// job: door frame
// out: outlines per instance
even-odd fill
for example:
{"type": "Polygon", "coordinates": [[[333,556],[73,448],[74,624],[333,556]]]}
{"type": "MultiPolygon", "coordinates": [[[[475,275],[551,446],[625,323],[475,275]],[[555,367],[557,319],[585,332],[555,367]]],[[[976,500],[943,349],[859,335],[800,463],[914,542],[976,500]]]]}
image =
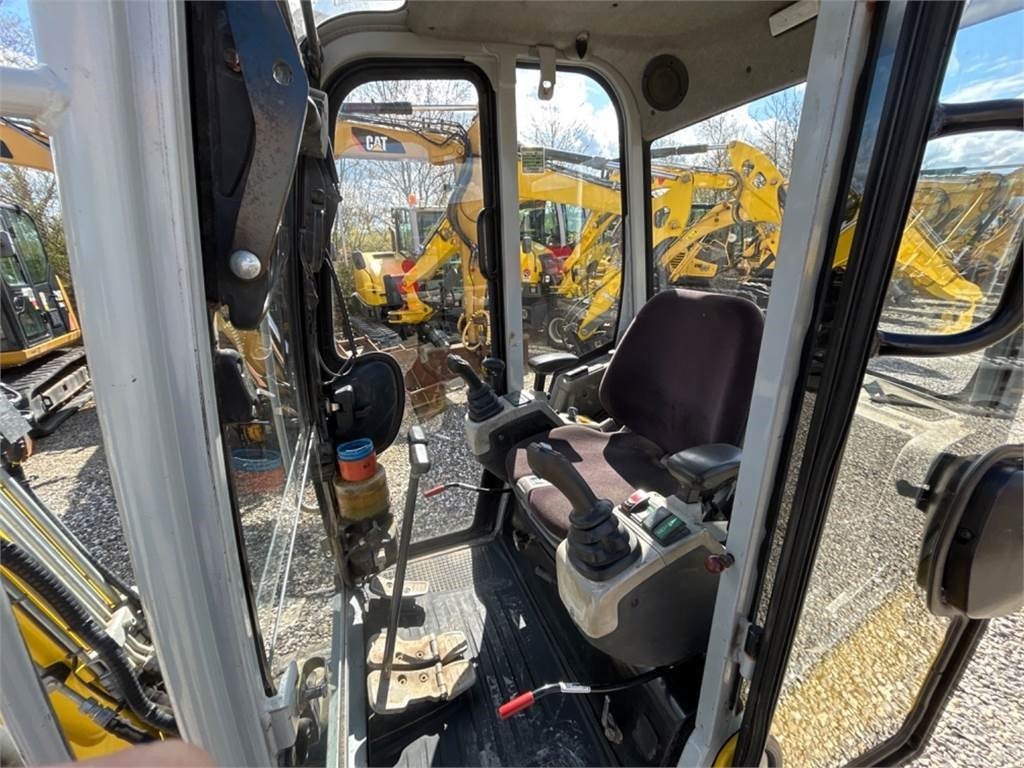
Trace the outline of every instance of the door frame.
{"type": "Polygon", "coordinates": [[[779,250],[759,357],[729,533],[728,549],[736,564],[721,573],[694,728],[681,754],[679,766],[711,764],[728,738],[738,730],[740,719],[734,707],[741,678],[749,676],[753,661],[747,650],[750,611],[759,586],[763,552],[778,468],[788,452],[788,422],[798,405],[794,395],[806,351],[828,243],[829,226],[835,214],[849,132],[854,119],[870,37],[872,9],[861,3],[823,3],[817,18],[786,213],[782,226],[779,250]]]}

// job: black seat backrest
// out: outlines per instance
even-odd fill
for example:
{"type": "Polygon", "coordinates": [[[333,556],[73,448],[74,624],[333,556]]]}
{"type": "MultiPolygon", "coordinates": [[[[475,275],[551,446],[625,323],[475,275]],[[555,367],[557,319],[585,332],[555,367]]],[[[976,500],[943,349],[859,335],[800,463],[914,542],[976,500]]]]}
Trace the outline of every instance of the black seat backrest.
{"type": "Polygon", "coordinates": [[[667,454],[709,443],[728,443],[740,446],[749,409],[764,320],[758,306],[744,298],[672,288],[656,295],[642,307],[618,343],[598,391],[604,408],[617,422],[657,444],[667,454]]]}

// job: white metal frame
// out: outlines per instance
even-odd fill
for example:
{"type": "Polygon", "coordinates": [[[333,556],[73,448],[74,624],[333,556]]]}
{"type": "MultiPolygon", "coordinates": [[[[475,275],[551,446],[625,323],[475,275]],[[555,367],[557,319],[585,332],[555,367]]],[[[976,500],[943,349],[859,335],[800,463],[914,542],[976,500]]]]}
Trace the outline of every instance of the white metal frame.
{"type": "Polygon", "coordinates": [[[106,1],[88,3],[35,2],[31,8],[37,48],[49,72],[21,82],[19,112],[13,115],[3,94],[3,114],[33,118],[51,135],[72,269],[106,451],[136,575],[182,737],[207,749],[219,765],[270,765],[274,751],[229,497],[217,417],[196,208],[186,54],[184,5],[106,1]]]}
{"type": "Polygon", "coordinates": [[[725,742],[739,728],[739,718],[731,706],[731,694],[738,682],[749,611],[754,598],[759,552],[763,540],[767,508],[772,495],[802,349],[810,324],[816,284],[821,268],[846,148],[856,91],[867,48],[871,9],[863,4],[823,3],[817,20],[790,187],[764,331],[726,550],[735,557],[735,565],[721,574],[694,730],[681,755],[679,766],[709,765],[725,742]]]}

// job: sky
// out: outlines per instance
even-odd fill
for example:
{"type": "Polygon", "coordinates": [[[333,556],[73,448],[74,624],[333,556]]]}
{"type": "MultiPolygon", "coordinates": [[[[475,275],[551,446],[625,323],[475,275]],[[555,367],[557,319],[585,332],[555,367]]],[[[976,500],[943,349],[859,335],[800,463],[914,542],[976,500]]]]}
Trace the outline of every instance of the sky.
{"type": "MultiPolygon", "coordinates": [[[[960,30],[957,35],[941,93],[943,101],[958,102],[998,98],[1024,98],[1024,9],[1016,11],[960,30]]],[[[592,78],[572,73],[559,73],[552,107],[536,98],[536,74],[522,70],[517,82],[520,132],[534,120],[544,121],[553,109],[586,126],[596,154],[617,155],[618,125],[615,108],[605,91],[592,78]]],[[[958,167],[995,167],[1003,165],[1024,165],[1024,134],[1003,132],[997,135],[979,134],[947,138],[931,142],[925,156],[925,168],[958,167]]],[[[729,111],[729,115],[748,135],[756,135],[756,125],[767,120],[762,99],[729,111]]],[[[362,0],[316,0],[316,10],[330,14],[365,4],[362,0]]],[[[699,142],[698,126],[691,126],[659,140],[659,144],[686,144],[699,142]]],[[[27,0],[0,0],[0,12],[9,12],[28,23],[27,0]]],[[[1009,5],[1021,8],[1023,0],[1004,0],[1009,5]]],[[[802,94],[803,85],[794,88],[802,94]]]]}
{"type": "MultiPolygon", "coordinates": [[[[1013,12],[960,30],[957,34],[940,95],[944,102],[962,102],[1006,98],[1024,98],[1024,9],[1013,12]]],[[[927,169],[955,167],[978,168],[1005,165],[1024,165],[1024,134],[1017,132],[999,132],[950,137],[930,142],[922,166],[927,169]]],[[[755,125],[768,119],[764,112],[764,98],[730,110],[727,114],[752,135],[756,135],[755,125]]],[[[690,126],[655,143],[669,145],[698,143],[700,138],[699,126],[690,126]]],[[[793,89],[802,95],[804,87],[801,83],[793,89]]],[[[1019,8],[1023,5],[1019,1],[1014,4],[1019,8]]]]}

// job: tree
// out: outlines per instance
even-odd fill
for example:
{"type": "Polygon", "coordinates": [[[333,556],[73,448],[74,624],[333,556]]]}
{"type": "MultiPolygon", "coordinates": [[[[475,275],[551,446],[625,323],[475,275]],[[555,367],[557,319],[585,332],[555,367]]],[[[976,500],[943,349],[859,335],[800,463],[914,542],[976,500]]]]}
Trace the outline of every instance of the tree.
{"type": "Polygon", "coordinates": [[[754,143],[771,158],[786,179],[790,177],[802,110],[803,92],[795,88],[789,88],[765,98],[758,107],[754,143]]]}
{"type": "Polygon", "coordinates": [[[26,68],[34,65],[36,61],[36,53],[34,39],[30,29],[20,16],[8,10],[0,10],[0,65],[26,68]]]}
{"type": "Polygon", "coordinates": [[[596,148],[592,128],[582,118],[576,117],[562,105],[551,102],[540,102],[533,105],[525,125],[520,130],[521,136],[525,144],[589,155],[595,154],[596,148]]]}

